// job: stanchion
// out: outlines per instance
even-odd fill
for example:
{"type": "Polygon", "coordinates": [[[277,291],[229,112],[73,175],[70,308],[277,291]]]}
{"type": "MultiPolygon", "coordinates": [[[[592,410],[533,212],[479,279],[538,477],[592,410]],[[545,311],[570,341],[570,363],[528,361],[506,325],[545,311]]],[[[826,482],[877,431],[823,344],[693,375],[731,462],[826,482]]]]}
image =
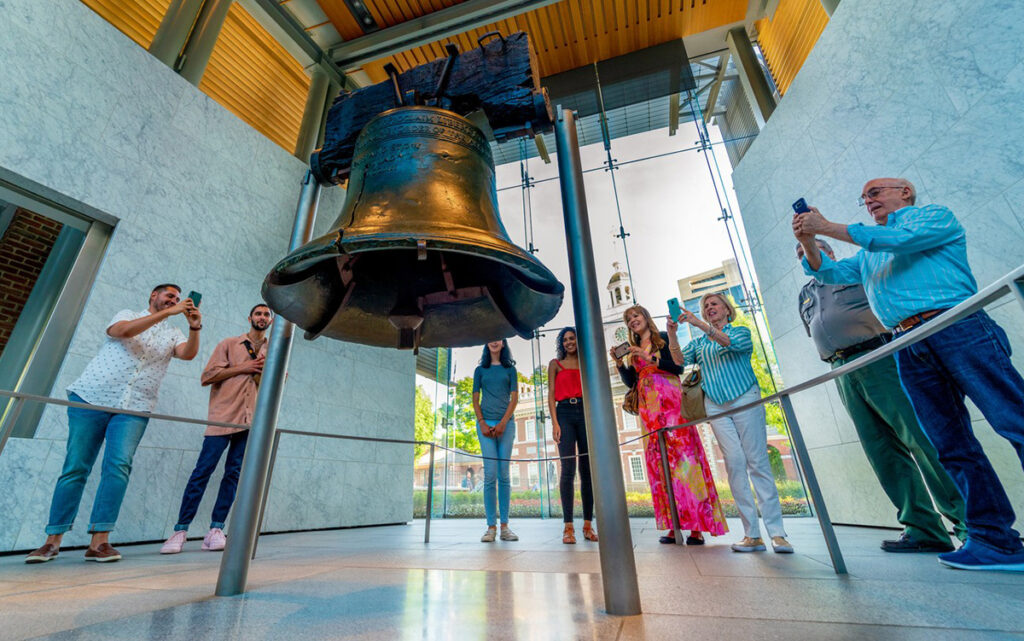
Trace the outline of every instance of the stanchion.
{"type": "Polygon", "coordinates": [[[837,539],[812,465],[796,417],[789,394],[782,394],[779,398],[788,425],[793,447],[801,467],[811,500],[831,558],[835,573],[840,574],[847,573],[844,559],[837,539]]]}
{"type": "Polygon", "coordinates": [[[435,444],[431,442],[428,469],[428,487],[426,501],[426,516],[424,542],[429,544],[430,536],[430,527],[431,523],[434,483],[435,444]]]}
{"type": "Polygon", "coordinates": [[[271,451],[271,455],[261,500],[258,520],[257,525],[257,533],[250,559],[254,559],[258,545],[259,533],[262,531],[265,512],[267,502],[280,441],[281,433],[275,431],[274,439],[271,451]]]}
{"type": "Polygon", "coordinates": [[[678,515],[678,511],[671,474],[669,470],[669,461],[667,453],[666,441],[663,430],[658,430],[657,435],[662,467],[663,480],[668,497],[672,522],[672,530],[676,545],[684,545],[684,538],[678,515]]]}

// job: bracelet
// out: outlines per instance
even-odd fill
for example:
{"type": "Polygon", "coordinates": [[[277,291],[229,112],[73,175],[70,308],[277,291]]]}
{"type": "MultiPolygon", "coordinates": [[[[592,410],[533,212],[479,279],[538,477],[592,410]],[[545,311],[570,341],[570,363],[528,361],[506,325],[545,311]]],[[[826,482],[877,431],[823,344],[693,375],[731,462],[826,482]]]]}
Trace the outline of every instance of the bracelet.
{"type": "Polygon", "coordinates": [[[190,325],[189,327],[190,331],[200,331],[203,327],[201,323],[198,327],[193,327],[190,325]]]}

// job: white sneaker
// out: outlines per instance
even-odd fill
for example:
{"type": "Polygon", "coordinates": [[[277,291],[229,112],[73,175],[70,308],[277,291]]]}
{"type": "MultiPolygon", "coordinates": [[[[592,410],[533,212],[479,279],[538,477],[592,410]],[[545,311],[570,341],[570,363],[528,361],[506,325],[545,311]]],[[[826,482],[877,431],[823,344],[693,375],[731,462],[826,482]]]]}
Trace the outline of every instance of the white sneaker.
{"type": "Polygon", "coordinates": [[[519,537],[508,527],[501,527],[500,538],[503,541],[518,541],[519,537]]]}
{"type": "Polygon", "coordinates": [[[166,540],[160,551],[161,554],[176,554],[182,552],[187,536],[187,532],[184,530],[178,530],[173,533],[171,537],[166,540]]]}
{"type": "Polygon", "coordinates": [[[224,550],[226,543],[226,537],[220,528],[211,528],[211,529],[204,538],[201,548],[208,551],[219,551],[224,550]]]}
{"type": "Polygon", "coordinates": [[[754,538],[745,536],[742,540],[731,545],[732,551],[744,553],[759,551],[765,551],[766,547],[761,537],[754,538]]]}
{"type": "Polygon", "coordinates": [[[496,537],[496,528],[492,527],[489,527],[481,538],[481,542],[489,543],[495,541],[496,537]]]}

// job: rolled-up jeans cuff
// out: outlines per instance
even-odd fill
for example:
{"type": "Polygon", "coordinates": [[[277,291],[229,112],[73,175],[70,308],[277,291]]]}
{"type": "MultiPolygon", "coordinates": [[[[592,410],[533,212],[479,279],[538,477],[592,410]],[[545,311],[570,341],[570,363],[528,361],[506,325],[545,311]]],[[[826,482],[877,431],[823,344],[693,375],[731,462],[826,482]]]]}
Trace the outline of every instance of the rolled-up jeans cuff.
{"type": "Polygon", "coordinates": [[[93,523],[95,524],[90,524],[88,532],[91,534],[103,532],[109,532],[114,529],[115,523],[93,523]]]}
{"type": "Polygon", "coordinates": [[[175,532],[180,531],[187,531],[189,528],[189,524],[177,524],[173,527],[175,532]]]}
{"type": "Polygon", "coordinates": [[[225,522],[211,522],[210,527],[211,529],[218,528],[216,529],[221,529],[223,530],[225,526],[225,522]]]}
{"type": "Polygon", "coordinates": [[[72,529],[72,524],[67,524],[63,525],[50,525],[46,526],[45,530],[45,534],[50,535],[60,535],[64,534],[72,529]]]}

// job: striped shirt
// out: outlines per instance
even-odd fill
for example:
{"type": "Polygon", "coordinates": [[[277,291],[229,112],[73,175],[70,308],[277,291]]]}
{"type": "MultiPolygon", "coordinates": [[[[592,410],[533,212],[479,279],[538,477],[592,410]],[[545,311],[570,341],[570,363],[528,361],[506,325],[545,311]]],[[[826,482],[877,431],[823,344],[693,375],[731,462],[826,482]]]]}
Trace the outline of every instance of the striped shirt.
{"type": "Polygon", "coordinates": [[[745,327],[726,324],[722,331],[730,340],[730,347],[724,347],[704,335],[696,338],[682,348],[685,363],[695,363],[700,366],[703,379],[702,387],[706,395],[717,404],[727,403],[739,397],[758,382],[751,365],[753,344],[750,330],[745,327]]]}
{"type": "Polygon", "coordinates": [[[977,285],[968,263],[965,230],[949,209],[938,205],[905,207],[890,213],[885,226],[848,225],[848,231],[853,241],[863,247],[855,256],[835,262],[822,253],[822,263],[817,271],[811,270],[805,258],[803,262],[805,273],[827,284],[863,284],[872,310],[885,326],[894,327],[905,319],[925,311],[953,307],[977,292],[977,285]]]}

